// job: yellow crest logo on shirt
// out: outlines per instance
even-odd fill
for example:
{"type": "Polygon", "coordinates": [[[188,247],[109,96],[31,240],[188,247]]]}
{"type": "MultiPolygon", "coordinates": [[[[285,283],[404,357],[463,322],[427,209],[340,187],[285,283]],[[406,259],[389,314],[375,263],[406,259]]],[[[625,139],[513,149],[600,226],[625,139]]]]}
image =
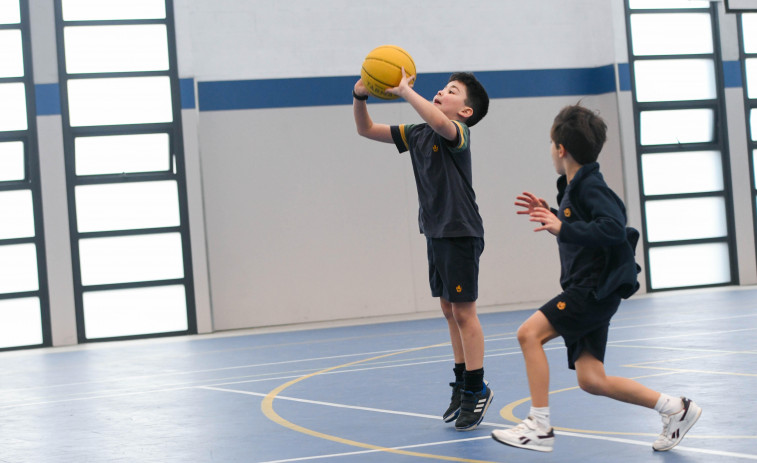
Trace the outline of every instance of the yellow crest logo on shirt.
{"type": "Polygon", "coordinates": [[[433,145],[433,148],[432,148],[434,152],[438,152],[439,148],[438,145],[433,145]]]}
{"type": "Polygon", "coordinates": [[[564,310],[566,307],[566,303],[562,301],[561,301],[557,303],[557,306],[558,310],[564,310]]]}
{"type": "Polygon", "coordinates": [[[571,209],[569,208],[565,208],[564,210],[564,214],[566,218],[571,216],[571,209]]]}
{"type": "Polygon", "coordinates": [[[457,293],[461,293],[462,291],[462,287],[461,285],[457,285],[456,289],[457,293]]]}

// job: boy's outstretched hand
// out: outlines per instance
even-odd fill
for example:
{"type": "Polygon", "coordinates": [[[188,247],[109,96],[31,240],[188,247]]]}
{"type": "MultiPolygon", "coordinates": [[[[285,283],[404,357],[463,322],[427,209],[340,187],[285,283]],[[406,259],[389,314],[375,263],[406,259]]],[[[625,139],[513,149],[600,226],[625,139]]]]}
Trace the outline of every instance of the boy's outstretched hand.
{"type": "Polygon", "coordinates": [[[525,208],[527,210],[519,210],[515,212],[518,214],[530,214],[535,207],[541,207],[547,209],[549,209],[548,203],[544,199],[536,197],[536,196],[529,192],[523,192],[522,195],[516,197],[517,202],[513,203],[517,206],[525,208]]]}
{"type": "Polygon", "coordinates": [[[535,232],[546,230],[554,235],[558,235],[560,231],[562,223],[558,217],[550,211],[548,204],[545,200],[534,195],[528,192],[524,192],[521,196],[517,196],[517,200],[514,204],[525,209],[516,211],[517,214],[527,214],[530,216],[529,221],[541,223],[541,226],[534,229],[535,232]]]}
{"type": "Polygon", "coordinates": [[[396,95],[405,98],[407,94],[407,92],[411,90],[416,77],[415,75],[408,76],[403,66],[402,71],[402,78],[399,84],[395,87],[391,87],[384,90],[388,93],[396,95]]]}

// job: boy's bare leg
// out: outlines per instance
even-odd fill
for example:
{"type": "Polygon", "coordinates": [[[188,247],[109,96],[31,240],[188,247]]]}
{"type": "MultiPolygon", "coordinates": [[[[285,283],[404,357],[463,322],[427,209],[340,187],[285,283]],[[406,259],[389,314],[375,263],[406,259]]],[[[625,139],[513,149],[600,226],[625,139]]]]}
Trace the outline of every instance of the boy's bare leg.
{"type": "Polygon", "coordinates": [[[471,371],[483,368],[484,348],[484,338],[482,328],[476,312],[476,302],[467,302],[465,303],[451,303],[454,320],[457,328],[459,332],[466,370],[471,371]]]}
{"type": "Polygon", "coordinates": [[[588,352],[583,352],[575,363],[577,379],[581,389],[591,394],[603,396],[628,403],[642,406],[653,409],[661,394],[633,380],[627,378],[611,376],[606,376],[603,363],[588,352]]]}
{"type": "Polygon", "coordinates": [[[544,314],[540,311],[536,311],[533,315],[526,320],[518,329],[517,335],[525,361],[531,399],[532,407],[548,407],[549,380],[550,378],[548,361],[543,348],[544,344],[558,335],[544,314]]]}
{"type": "Polygon", "coordinates": [[[451,303],[445,299],[440,297],[441,308],[448,325],[450,337],[454,358],[454,362],[457,364],[465,363],[465,358],[462,339],[457,323],[453,314],[453,307],[451,303]]]}

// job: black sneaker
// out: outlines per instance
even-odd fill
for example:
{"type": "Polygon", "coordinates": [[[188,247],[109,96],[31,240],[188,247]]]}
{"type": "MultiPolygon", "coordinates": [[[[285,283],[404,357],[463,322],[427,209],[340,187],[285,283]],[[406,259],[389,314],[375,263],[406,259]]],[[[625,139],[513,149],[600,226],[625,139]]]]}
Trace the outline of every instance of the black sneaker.
{"type": "Polygon", "coordinates": [[[463,391],[460,412],[455,424],[456,431],[467,431],[475,429],[482,421],[487,410],[493,399],[493,392],[485,382],[484,390],[477,392],[463,391]]]}
{"type": "Polygon", "coordinates": [[[462,399],[462,390],[463,382],[453,382],[448,384],[452,387],[452,394],[449,407],[443,414],[443,420],[446,424],[455,420],[456,420],[460,412],[460,408],[462,399]]]}

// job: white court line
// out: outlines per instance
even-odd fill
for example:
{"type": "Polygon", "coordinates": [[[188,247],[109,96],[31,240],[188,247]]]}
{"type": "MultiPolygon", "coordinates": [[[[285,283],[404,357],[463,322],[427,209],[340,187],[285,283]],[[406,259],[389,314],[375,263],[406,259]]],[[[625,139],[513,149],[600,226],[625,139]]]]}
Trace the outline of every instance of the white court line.
{"type": "Polygon", "coordinates": [[[648,341],[664,339],[672,339],[686,337],[692,337],[696,336],[701,337],[705,337],[713,335],[734,333],[757,330],[757,327],[753,328],[749,328],[729,330],[711,331],[695,332],[691,332],[674,335],[669,335],[652,337],[610,341],[607,344],[612,344],[642,341],[648,341]]]}
{"type": "MultiPolygon", "coordinates": [[[[397,415],[440,420],[439,416],[356,406],[276,395],[275,399],[285,400],[324,406],[397,415]]],[[[621,438],[564,431],[555,431],[555,434],[579,438],[592,439],[651,447],[650,442],[621,438]]],[[[757,455],[697,448],[679,445],[675,447],[676,451],[680,451],[738,458],[752,460],[757,460],[757,455]]],[[[303,457],[283,460],[269,461],[262,463],[279,463],[309,460],[330,457],[348,456],[358,454],[376,452],[381,450],[364,451],[315,456],[303,457]]],[[[209,386],[201,386],[197,388],[215,391],[262,397],[266,397],[269,393],[261,393],[209,386]]],[[[489,436],[483,437],[444,441],[400,447],[391,447],[391,449],[403,449],[437,445],[489,438],[489,436]]],[[[509,428],[513,425],[504,425],[500,423],[482,422],[481,424],[496,427],[509,428]]]]}
{"type": "MultiPolygon", "coordinates": [[[[706,322],[737,319],[742,318],[753,318],[757,317],[757,314],[747,314],[745,315],[741,315],[725,317],[719,317],[696,319],[676,319],[676,325],[706,322]]],[[[669,325],[670,321],[662,322],[643,324],[619,326],[615,326],[610,328],[617,330],[633,328],[640,328],[664,325],[669,325]]]]}
{"type": "MultiPolygon", "coordinates": [[[[227,371],[304,362],[308,362],[356,357],[361,356],[371,356],[402,351],[408,348],[345,354],[337,355],[254,364],[249,364],[227,367],[182,371],[174,371],[151,374],[109,378],[94,381],[76,382],[51,385],[37,386],[0,390],[0,394],[19,391],[24,392],[32,390],[50,389],[93,384],[98,384],[157,378],[169,376],[176,376],[227,371]]],[[[757,328],[748,328],[748,329],[728,331],[683,334],[678,336],[664,336],[629,340],[611,341],[607,344],[638,341],[644,341],[660,339],[669,339],[673,337],[682,337],[694,335],[705,335],[754,330],[757,328]]],[[[691,320],[686,320],[689,324],[701,321],[708,321],[727,320],[757,315],[722,317],[691,320]]],[[[511,340],[516,338],[512,336],[495,335],[484,339],[488,342],[511,340]]],[[[650,324],[632,326],[634,327],[643,327],[668,325],[669,321],[650,324]]],[[[610,330],[620,330],[628,327],[611,326],[610,330]]],[[[450,345],[446,343],[436,348],[445,348],[450,345]]]]}
{"type": "MultiPolygon", "coordinates": [[[[28,402],[19,402],[0,405],[1,409],[58,403],[144,394],[193,388],[202,385],[197,383],[224,385],[239,384],[297,378],[302,376],[304,372],[318,371],[316,369],[311,369],[294,372],[298,374],[288,375],[281,375],[281,372],[269,374],[279,374],[280,376],[252,379],[248,376],[244,376],[228,378],[210,378],[202,380],[164,384],[159,388],[142,391],[135,391],[131,388],[125,388],[123,394],[116,389],[111,389],[106,393],[95,393],[87,396],[28,402]],[[227,381],[233,379],[241,379],[238,381],[227,381]]],[[[449,357],[445,356],[435,360],[350,369],[335,370],[323,374],[339,374],[397,367],[404,367],[446,362],[449,361],[449,357]]],[[[736,332],[757,330],[757,328],[738,329],[703,333],[686,333],[673,337],[701,336],[707,334],[722,334],[736,332]]],[[[667,336],[612,341],[608,342],[608,345],[639,341],[650,341],[662,339],[669,339],[673,336],[667,336]]],[[[330,360],[372,354],[370,353],[362,353],[358,354],[346,354],[321,358],[330,360]]],[[[485,355],[488,358],[516,355],[520,355],[519,349],[511,352],[485,355]]],[[[545,348],[545,351],[562,350],[566,347],[560,343],[552,347],[545,348]]],[[[674,350],[688,350],[692,352],[699,352],[707,350],[695,348],[668,348],[674,350]]],[[[209,372],[240,368],[245,368],[245,366],[205,370],[200,371],[209,372]]],[[[266,365],[275,365],[279,363],[294,363],[298,360],[283,361],[266,365]]],[[[376,351],[380,353],[396,352],[404,349],[376,351]]],[[[165,373],[154,377],[169,375],[165,373]]],[[[647,346],[648,349],[655,346],[647,346]]],[[[623,347],[621,344],[616,347],[623,347]]],[[[659,349],[666,349],[664,346],[659,349]]]]}
{"type": "MultiPolygon", "coordinates": [[[[280,460],[272,460],[260,463],[282,463],[302,461],[338,457],[352,456],[356,455],[374,453],[384,452],[384,450],[366,450],[362,451],[358,451],[341,453],[324,455],[319,455],[280,460]]],[[[388,449],[395,450],[403,450],[434,446],[452,443],[456,443],[479,440],[490,439],[489,435],[481,437],[469,438],[464,439],[445,441],[441,441],[429,443],[395,447],[388,447],[388,449]]]]}
{"type": "Polygon", "coordinates": [[[255,364],[249,364],[236,366],[207,369],[183,371],[175,371],[143,375],[128,376],[81,382],[66,383],[60,384],[0,390],[0,393],[44,389],[48,389],[72,386],[126,381],[143,379],[156,378],[167,376],[197,374],[241,369],[254,368],[266,366],[273,366],[293,363],[306,362],[347,358],[365,355],[371,356],[403,351],[408,349],[392,349],[392,350],[347,354],[301,359],[255,364]]]}
{"type": "MultiPolygon", "coordinates": [[[[278,376],[250,379],[250,376],[245,376],[226,378],[210,378],[193,382],[184,382],[165,384],[160,388],[141,391],[135,391],[131,388],[124,388],[122,393],[112,389],[107,393],[103,393],[80,397],[69,397],[58,399],[29,402],[22,402],[0,405],[0,410],[23,407],[97,399],[167,392],[189,389],[210,385],[225,386],[239,384],[247,384],[259,382],[287,380],[301,377],[309,372],[318,371],[318,368],[291,372],[293,374],[283,375],[279,371],[278,376]],[[239,379],[233,382],[229,380],[239,379]]],[[[322,375],[343,374],[391,368],[407,367],[437,363],[448,362],[450,358],[446,357],[442,359],[375,366],[368,366],[360,368],[346,368],[322,373],[322,375]]],[[[494,354],[487,354],[486,358],[502,357],[506,356],[521,355],[519,351],[494,354]]],[[[547,351],[564,350],[565,345],[560,344],[553,347],[548,347],[543,350],[547,351]]],[[[699,352],[703,349],[691,348],[679,348],[678,350],[699,352]]],[[[630,341],[617,341],[619,342],[631,342],[630,341]]]]}

